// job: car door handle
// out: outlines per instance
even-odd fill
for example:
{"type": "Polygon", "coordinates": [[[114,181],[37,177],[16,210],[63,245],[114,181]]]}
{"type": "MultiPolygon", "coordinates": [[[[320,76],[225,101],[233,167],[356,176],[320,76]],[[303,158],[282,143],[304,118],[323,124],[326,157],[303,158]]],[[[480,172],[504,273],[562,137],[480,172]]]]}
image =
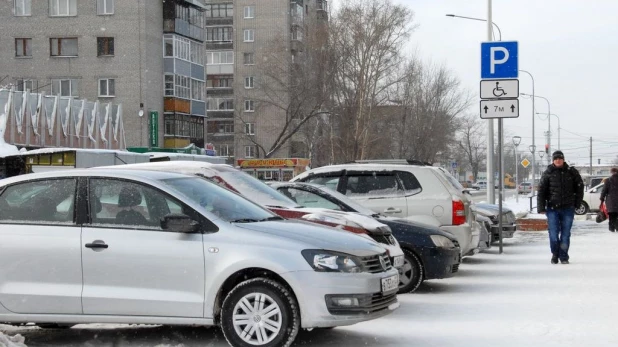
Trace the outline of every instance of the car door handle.
{"type": "Polygon", "coordinates": [[[105,242],[100,240],[97,240],[91,243],[87,243],[85,246],[86,248],[95,249],[106,249],[109,247],[105,242]]]}
{"type": "Polygon", "coordinates": [[[399,208],[394,208],[390,207],[392,208],[388,208],[384,210],[384,213],[402,213],[402,210],[399,208]]]}

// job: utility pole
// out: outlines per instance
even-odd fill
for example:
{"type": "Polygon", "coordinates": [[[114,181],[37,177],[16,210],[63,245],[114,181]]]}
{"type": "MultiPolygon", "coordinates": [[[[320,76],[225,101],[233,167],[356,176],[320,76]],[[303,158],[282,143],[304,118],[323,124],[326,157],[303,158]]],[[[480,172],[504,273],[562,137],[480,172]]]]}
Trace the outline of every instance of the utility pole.
{"type": "Polygon", "coordinates": [[[588,183],[590,183],[590,179],[593,174],[592,167],[593,154],[592,153],[592,137],[590,137],[590,164],[589,174],[590,172],[588,183]]]}
{"type": "MultiPolygon", "coordinates": [[[[495,182],[494,171],[494,119],[488,119],[487,122],[488,127],[487,142],[487,183],[487,199],[491,204],[495,204],[495,193],[494,186],[495,182]]],[[[487,41],[489,42],[493,41],[492,10],[492,0],[488,0],[488,4],[487,25],[487,41]]]]}

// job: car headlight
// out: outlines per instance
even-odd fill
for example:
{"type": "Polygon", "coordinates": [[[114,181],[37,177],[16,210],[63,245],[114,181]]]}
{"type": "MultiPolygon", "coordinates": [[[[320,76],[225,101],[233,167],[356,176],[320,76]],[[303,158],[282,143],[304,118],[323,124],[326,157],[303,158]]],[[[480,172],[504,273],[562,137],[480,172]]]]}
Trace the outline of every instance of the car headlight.
{"type": "Polygon", "coordinates": [[[453,242],[448,238],[444,236],[440,235],[430,235],[431,238],[433,242],[437,247],[444,248],[454,248],[455,246],[453,242]]]}
{"type": "Polygon", "coordinates": [[[354,256],[346,254],[323,250],[303,250],[301,253],[308,263],[315,271],[322,272],[333,272],[354,273],[358,273],[362,272],[362,264],[360,259],[354,256]]]}

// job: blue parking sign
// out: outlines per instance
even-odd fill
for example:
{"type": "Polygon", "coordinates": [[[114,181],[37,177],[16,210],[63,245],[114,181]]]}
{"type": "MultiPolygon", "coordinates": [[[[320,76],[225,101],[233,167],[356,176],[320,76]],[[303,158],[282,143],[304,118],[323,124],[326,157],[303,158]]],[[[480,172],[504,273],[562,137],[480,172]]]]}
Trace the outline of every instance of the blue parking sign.
{"type": "Polygon", "coordinates": [[[512,41],[504,42],[500,41],[498,42],[485,42],[481,43],[481,79],[511,79],[518,78],[518,41],[512,41]]]}

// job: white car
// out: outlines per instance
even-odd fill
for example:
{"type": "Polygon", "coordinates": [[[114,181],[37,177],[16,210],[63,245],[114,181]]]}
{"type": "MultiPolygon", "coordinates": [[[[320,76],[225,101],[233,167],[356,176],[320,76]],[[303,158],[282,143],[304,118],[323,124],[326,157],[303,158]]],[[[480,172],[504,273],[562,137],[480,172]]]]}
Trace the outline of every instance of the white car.
{"type": "Polygon", "coordinates": [[[584,192],[584,195],[582,203],[579,208],[576,209],[575,212],[578,215],[582,215],[586,214],[590,212],[595,212],[599,211],[599,209],[601,202],[600,197],[605,184],[602,183],[584,192]]]}
{"type": "Polygon", "coordinates": [[[472,227],[474,220],[470,207],[471,202],[460,183],[446,171],[438,167],[422,165],[381,163],[357,163],[320,167],[303,173],[292,179],[292,181],[308,182],[324,185],[349,197],[378,213],[394,217],[399,217],[436,226],[456,237],[461,247],[462,256],[472,254],[478,251],[480,230],[472,227]]]}

